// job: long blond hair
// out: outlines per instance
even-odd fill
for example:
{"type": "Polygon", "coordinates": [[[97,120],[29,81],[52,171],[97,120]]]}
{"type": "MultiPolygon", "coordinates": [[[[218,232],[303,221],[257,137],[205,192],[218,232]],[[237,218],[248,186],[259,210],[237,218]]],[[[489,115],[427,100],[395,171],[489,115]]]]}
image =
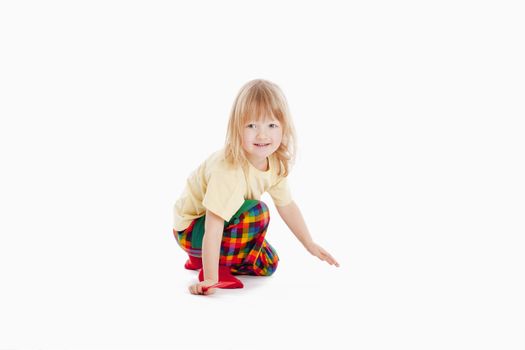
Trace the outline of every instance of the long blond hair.
{"type": "Polygon", "coordinates": [[[241,166],[244,170],[248,165],[248,161],[244,150],[242,146],[242,136],[243,128],[249,120],[260,120],[267,116],[272,116],[280,122],[282,129],[282,139],[280,147],[274,153],[278,160],[279,165],[278,176],[287,177],[295,160],[297,147],[296,144],[296,133],[286,99],[281,89],[275,84],[269,81],[261,79],[254,79],[245,84],[240,90],[233,104],[229,119],[225,145],[225,159],[234,166],[241,166]]]}

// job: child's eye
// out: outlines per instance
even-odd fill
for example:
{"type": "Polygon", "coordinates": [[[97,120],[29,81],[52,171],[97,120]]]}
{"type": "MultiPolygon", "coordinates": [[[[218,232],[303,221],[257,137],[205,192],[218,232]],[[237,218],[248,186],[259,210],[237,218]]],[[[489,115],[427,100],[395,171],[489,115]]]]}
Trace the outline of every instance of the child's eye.
{"type": "MultiPolygon", "coordinates": [[[[247,124],[247,126],[245,127],[250,128],[255,128],[257,127],[256,124],[247,124]]],[[[269,124],[270,128],[276,128],[280,127],[276,124],[272,123],[273,124],[269,124]]]]}

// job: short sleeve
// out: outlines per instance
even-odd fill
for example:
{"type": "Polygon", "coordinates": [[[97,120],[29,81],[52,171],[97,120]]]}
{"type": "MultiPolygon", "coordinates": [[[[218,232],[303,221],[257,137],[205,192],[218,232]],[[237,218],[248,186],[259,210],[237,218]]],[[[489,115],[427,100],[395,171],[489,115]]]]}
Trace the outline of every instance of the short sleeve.
{"type": "Polygon", "coordinates": [[[268,192],[272,198],[276,206],[285,206],[291,203],[292,199],[291,192],[289,187],[287,177],[281,177],[276,183],[276,184],[269,189],[268,192]]]}
{"type": "Polygon", "coordinates": [[[243,183],[239,177],[235,172],[223,171],[216,171],[211,173],[208,181],[205,195],[202,203],[204,207],[228,222],[241,206],[244,202],[244,190],[243,183]]]}

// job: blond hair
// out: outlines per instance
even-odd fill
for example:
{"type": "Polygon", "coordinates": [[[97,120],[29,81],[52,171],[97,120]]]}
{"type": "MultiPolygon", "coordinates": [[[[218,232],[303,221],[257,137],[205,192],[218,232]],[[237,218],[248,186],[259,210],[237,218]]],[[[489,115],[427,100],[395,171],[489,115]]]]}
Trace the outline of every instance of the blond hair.
{"type": "Polygon", "coordinates": [[[259,121],[263,119],[267,116],[272,116],[280,122],[282,129],[282,139],[281,144],[274,154],[277,157],[279,166],[278,175],[285,177],[289,174],[291,167],[295,160],[297,146],[296,145],[296,134],[286,99],[280,88],[275,84],[269,81],[261,79],[256,79],[248,82],[241,88],[233,104],[229,119],[225,145],[225,159],[234,166],[241,166],[244,170],[248,165],[248,161],[244,150],[242,146],[242,135],[243,129],[247,122],[253,120],[259,121]]]}

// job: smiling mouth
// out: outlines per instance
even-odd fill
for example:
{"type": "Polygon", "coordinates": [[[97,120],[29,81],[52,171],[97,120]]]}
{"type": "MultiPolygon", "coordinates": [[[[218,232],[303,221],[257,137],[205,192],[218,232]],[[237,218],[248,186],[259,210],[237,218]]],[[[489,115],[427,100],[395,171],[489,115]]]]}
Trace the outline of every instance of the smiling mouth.
{"type": "Polygon", "coordinates": [[[271,144],[269,143],[265,144],[261,144],[255,143],[254,145],[258,147],[265,147],[271,144]]]}

